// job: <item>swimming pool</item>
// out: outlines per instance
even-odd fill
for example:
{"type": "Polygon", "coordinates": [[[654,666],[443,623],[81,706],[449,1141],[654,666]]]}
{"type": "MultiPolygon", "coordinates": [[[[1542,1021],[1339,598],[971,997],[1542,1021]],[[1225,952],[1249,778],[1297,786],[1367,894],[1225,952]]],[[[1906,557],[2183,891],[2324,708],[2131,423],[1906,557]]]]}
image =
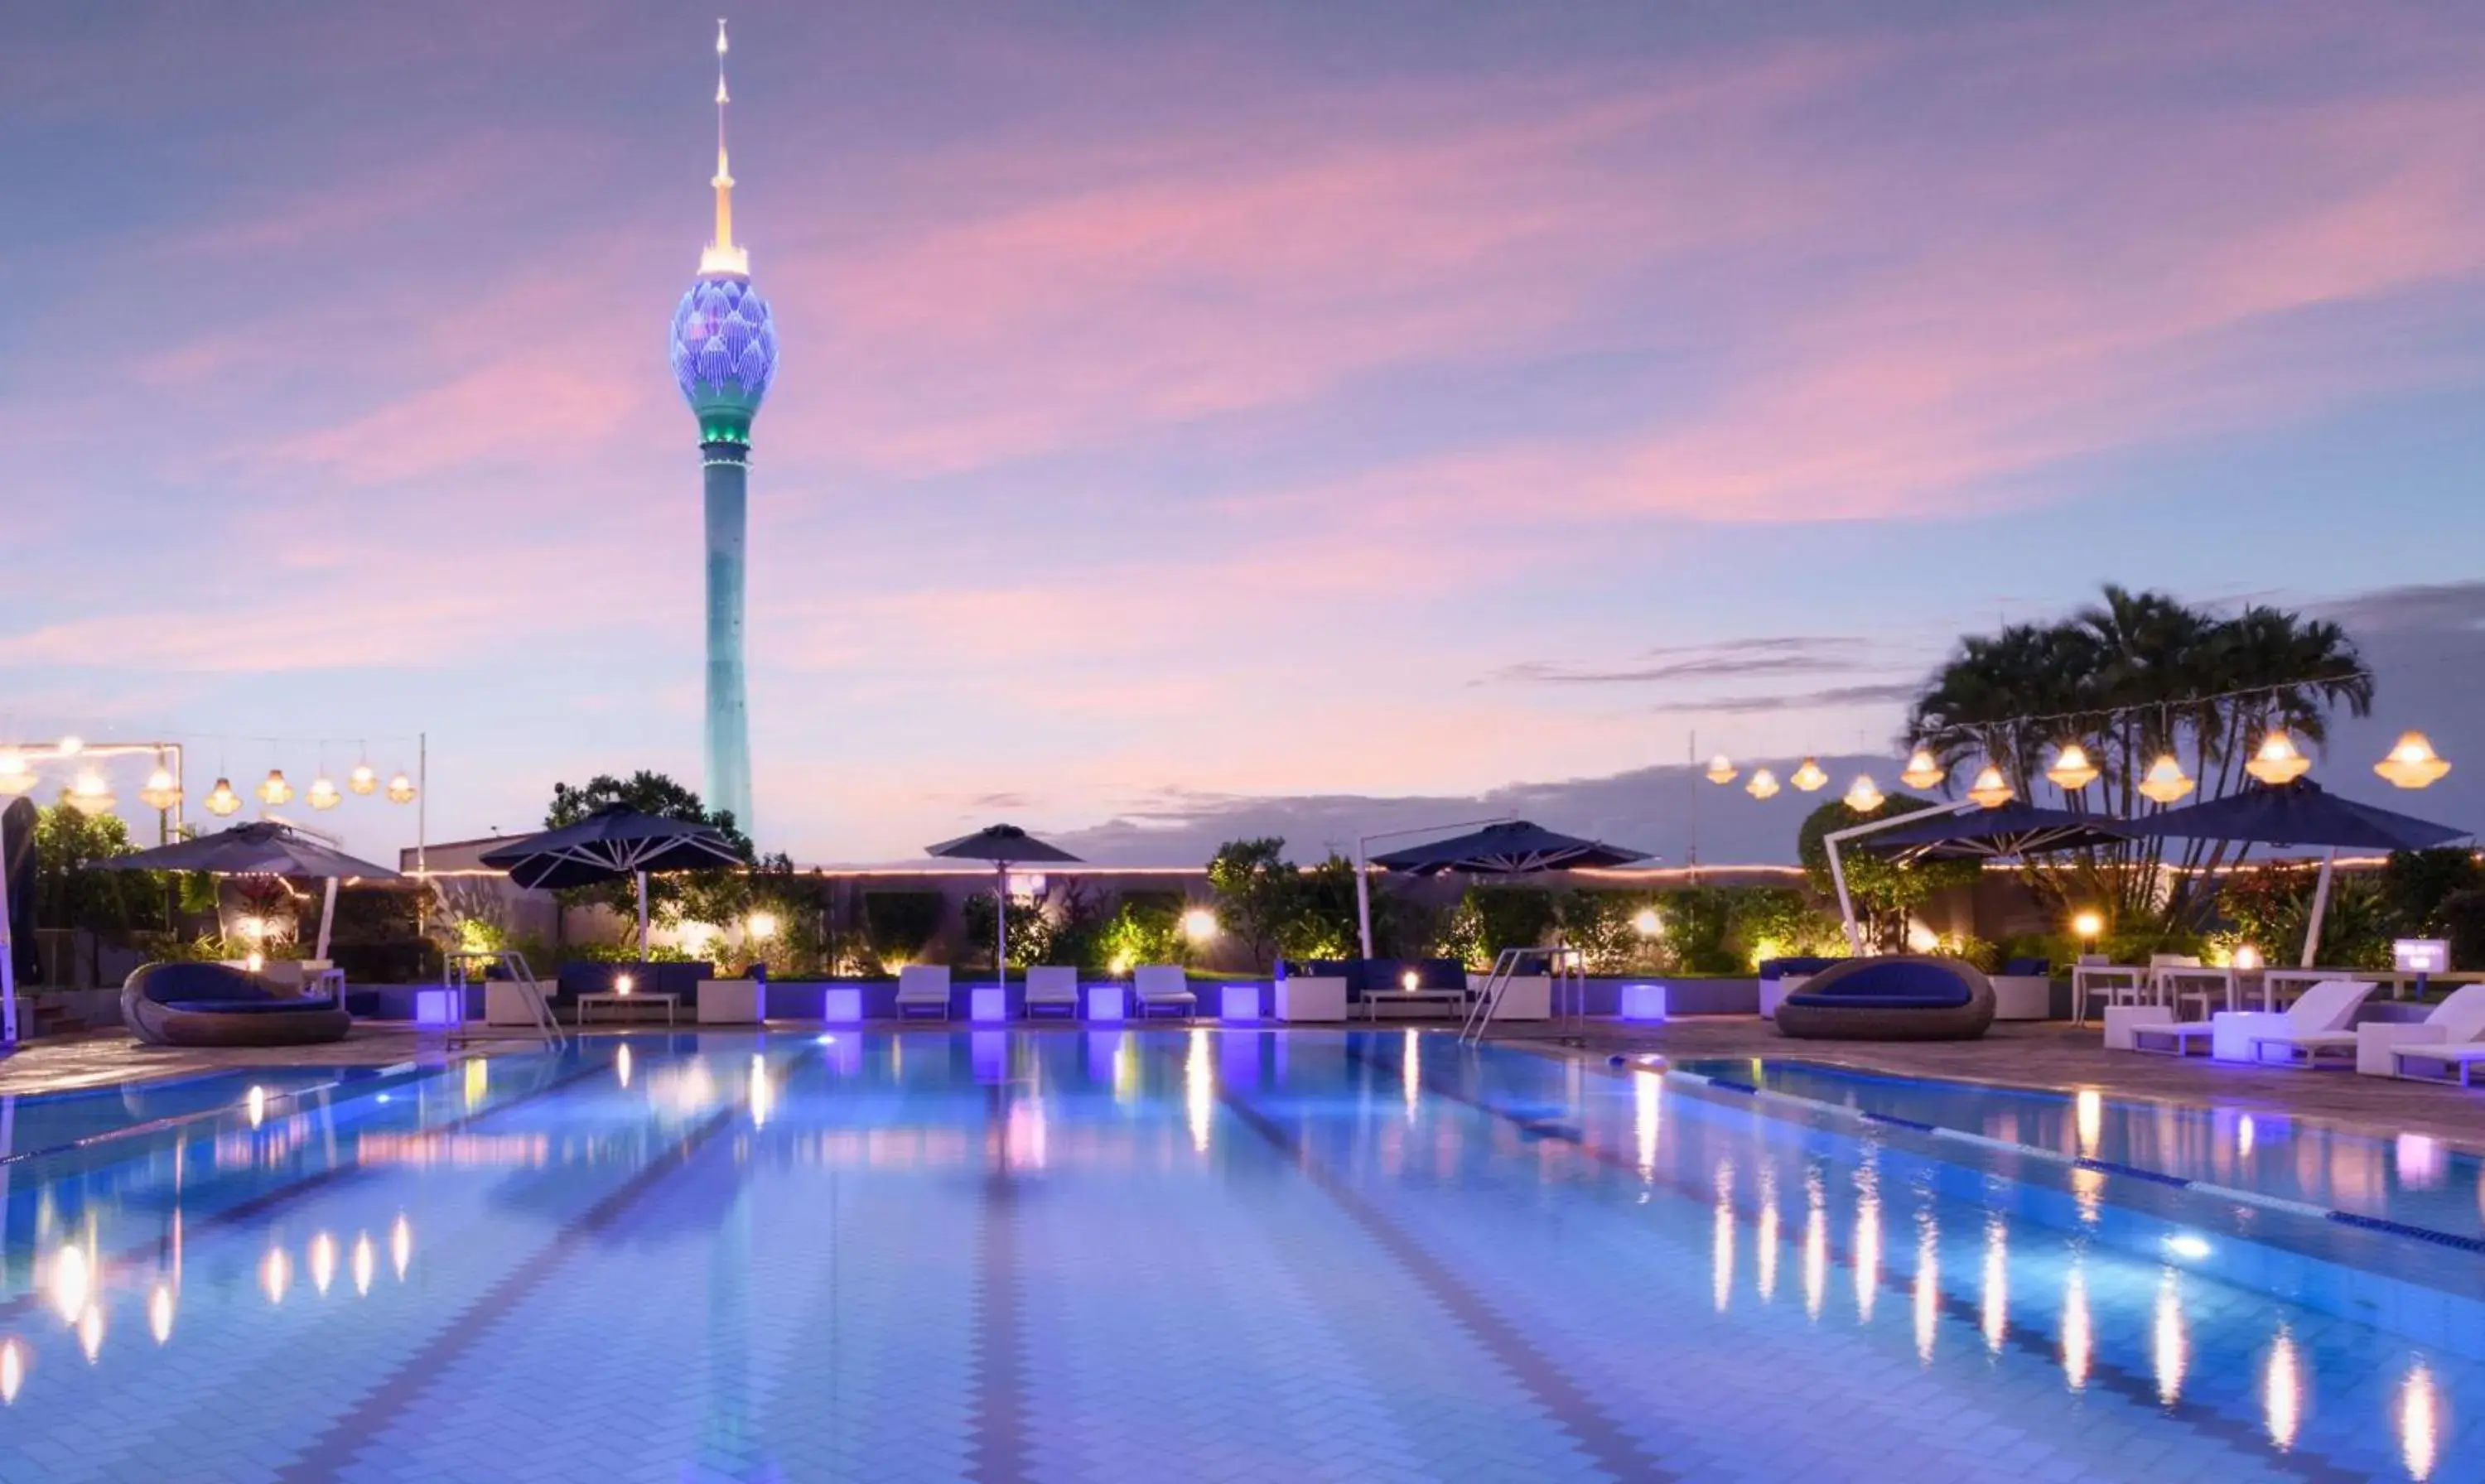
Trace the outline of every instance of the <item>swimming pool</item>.
{"type": "Polygon", "coordinates": [[[2448,1315],[2479,1302],[2474,1257],[2434,1250],[2390,1277],[2417,1299],[2359,1317],[2321,1296],[2369,1278],[2379,1232],[2273,1233],[2280,1217],[2161,1186],[2127,1207],[2115,1182],[1922,1135],[1414,1032],[1199,1031],[598,1038],[560,1054],[495,1057],[281,1108],[161,1129],[10,1166],[0,1273],[0,1478],[74,1480],[704,1479],[2383,1479],[2476,1477],[2485,1366],[2423,1329],[2426,1294],[2448,1315]],[[2310,1302],[2269,1298],[2276,1271],[2294,1270],[2310,1302]]]}

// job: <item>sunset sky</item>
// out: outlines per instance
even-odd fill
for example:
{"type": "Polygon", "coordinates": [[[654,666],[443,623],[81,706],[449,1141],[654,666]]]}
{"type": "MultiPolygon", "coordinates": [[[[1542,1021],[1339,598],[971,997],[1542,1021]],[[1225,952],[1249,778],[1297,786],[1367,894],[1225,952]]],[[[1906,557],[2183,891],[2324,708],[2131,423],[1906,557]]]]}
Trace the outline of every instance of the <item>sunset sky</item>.
{"type": "MultiPolygon", "coordinates": [[[[1193,4],[741,4],[732,11],[736,222],[784,336],[781,372],[753,436],[750,652],[759,844],[807,862],[884,860],[1002,817],[1120,860],[1193,863],[1224,833],[1275,827],[1309,854],[1363,829],[1508,808],[1680,857],[1687,751],[1885,758],[1908,695],[1962,631],[2068,610],[2109,580],[2213,604],[2263,598],[2342,616],[2381,671],[2379,715],[2345,733],[2317,776],[2382,799],[2367,766],[2401,726],[2423,726],[2463,770],[2403,809],[2485,823],[2485,7],[2431,6],[1193,4]]],[[[714,7],[530,0],[526,4],[20,6],[0,50],[0,263],[19,304],[0,324],[0,431],[10,454],[0,730],[190,739],[194,796],[215,776],[405,766],[428,732],[433,839],[533,825],[555,780],[644,767],[697,780],[701,586],[696,432],[665,366],[665,327],[708,234],[714,7]]],[[[1799,809],[1713,794],[1699,802],[1704,858],[1785,858],[1799,809]]],[[[369,853],[413,843],[410,815],[365,800],[319,820],[369,853]]]]}

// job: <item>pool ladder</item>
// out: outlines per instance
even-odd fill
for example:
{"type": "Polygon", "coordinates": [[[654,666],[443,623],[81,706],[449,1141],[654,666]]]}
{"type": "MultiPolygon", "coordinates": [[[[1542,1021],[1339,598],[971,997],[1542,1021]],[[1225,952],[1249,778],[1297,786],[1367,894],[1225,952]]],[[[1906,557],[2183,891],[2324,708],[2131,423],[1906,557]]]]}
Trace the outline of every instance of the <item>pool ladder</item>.
{"type": "Polygon", "coordinates": [[[452,1003],[458,1007],[457,1025],[461,1031],[466,1023],[463,1008],[470,978],[470,965],[480,965],[488,988],[490,966],[497,962],[508,972],[508,982],[532,1012],[535,1028],[551,1045],[565,1045],[568,1039],[554,1013],[523,954],[515,951],[465,952],[449,953],[444,959],[444,983],[452,992],[452,1003]]]}
{"type": "Polygon", "coordinates": [[[1500,950],[1483,987],[1468,1009],[1460,1032],[1461,1043],[1481,1043],[1515,979],[1536,975],[1522,975],[1521,969],[1542,967],[1548,982],[1548,1008],[1560,1037],[1584,1040],[1585,981],[1582,957],[1577,951],[1558,944],[1536,948],[1500,950]]]}

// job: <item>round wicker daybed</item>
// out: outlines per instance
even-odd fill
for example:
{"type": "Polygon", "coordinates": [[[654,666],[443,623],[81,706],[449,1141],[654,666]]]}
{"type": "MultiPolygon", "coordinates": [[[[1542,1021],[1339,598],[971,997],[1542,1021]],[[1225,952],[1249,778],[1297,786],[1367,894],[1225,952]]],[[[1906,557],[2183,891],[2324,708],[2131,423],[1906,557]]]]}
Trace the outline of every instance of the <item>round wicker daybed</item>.
{"type": "Polygon", "coordinates": [[[1878,1040],[1958,1039],[1981,1038],[1994,1018],[1997,1002],[1991,985],[1982,973],[1962,960],[1944,957],[1900,955],[1844,960],[1813,976],[1778,1005],[1776,1024],[1780,1034],[1795,1039],[1878,1040]]]}
{"type": "Polygon", "coordinates": [[[208,962],[155,962],[131,972],[121,994],[123,1022],[140,1040],[154,1044],[196,1046],[308,1044],[342,1039],[350,1031],[351,1017],[341,1006],[327,998],[305,998],[277,984],[231,965],[208,962]]]}

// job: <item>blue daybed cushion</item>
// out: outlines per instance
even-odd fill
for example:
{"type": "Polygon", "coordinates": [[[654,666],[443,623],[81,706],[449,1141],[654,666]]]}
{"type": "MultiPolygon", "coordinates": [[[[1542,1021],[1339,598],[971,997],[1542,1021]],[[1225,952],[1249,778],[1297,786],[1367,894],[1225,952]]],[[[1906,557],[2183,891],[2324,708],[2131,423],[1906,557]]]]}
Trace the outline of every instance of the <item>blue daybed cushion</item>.
{"type": "Polygon", "coordinates": [[[309,1003],[325,1008],[325,999],[307,1001],[259,977],[226,964],[201,961],[149,964],[140,987],[148,1000],[180,1009],[218,1012],[299,1010],[309,1003]]]}
{"type": "Polygon", "coordinates": [[[1966,1006],[1972,997],[1968,983],[1939,964],[1896,959],[1861,967],[1842,976],[1817,994],[1807,988],[1789,996],[1786,1003],[1816,1008],[1946,1009],[1966,1006]]]}
{"type": "Polygon", "coordinates": [[[1789,976],[1806,976],[1818,973],[1843,960],[1822,957],[1789,957],[1764,960],[1758,966],[1758,976],[1761,980],[1774,982],[1789,976]]]}

